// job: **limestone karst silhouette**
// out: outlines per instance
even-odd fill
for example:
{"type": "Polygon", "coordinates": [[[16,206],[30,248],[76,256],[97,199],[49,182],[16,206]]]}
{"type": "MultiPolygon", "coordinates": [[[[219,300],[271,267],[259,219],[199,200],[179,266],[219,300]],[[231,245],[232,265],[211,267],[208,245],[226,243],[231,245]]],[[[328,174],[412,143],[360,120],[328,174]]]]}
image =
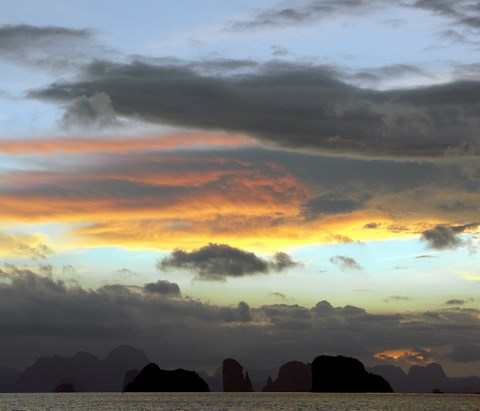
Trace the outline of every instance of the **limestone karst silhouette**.
{"type": "Polygon", "coordinates": [[[383,393],[394,392],[389,383],[381,376],[367,372],[363,364],[357,359],[341,356],[331,356],[323,355],[316,358],[312,364],[312,392],[351,393],[374,392],[383,393]]]}
{"type": "Polygon", "coordinates": [[[223,392],[254,392],[253,387],[248,374],[244,370],[240,363],[234,359],[230,358],[224,360],[222,366],[223,392]]]}
{"type": "Polygon", "coordinates": [[[312,385],[312,376],[310,366],[298,361],[290,361],[280,367],[277,379],[274,381],[269,377],[266,385],[263,389],[264,392],[307,392],[311,391],[312,385]]]}
{"type": "Polygon", "coordinates": [[[206,382],[195,372],[181,369],[173,370],[166,370],[160,369],[155,363],[150,363],[140,371],[140,372],[124,389],[125,392],[209,392],[210,390],[206,382]]]}

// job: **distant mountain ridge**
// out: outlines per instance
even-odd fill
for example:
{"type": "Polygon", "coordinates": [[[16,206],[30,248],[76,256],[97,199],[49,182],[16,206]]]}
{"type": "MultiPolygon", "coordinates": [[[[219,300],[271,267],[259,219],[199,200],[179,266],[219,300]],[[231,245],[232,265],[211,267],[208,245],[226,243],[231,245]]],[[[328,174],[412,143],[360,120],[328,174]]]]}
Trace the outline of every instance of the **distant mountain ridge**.
{"type": "Polygon", "coordinates": [[[480,377],[454,377],[447,376],[440,364],[432,363],[424,366],[414,365],[406,372],[400,367],[393,365],[377,365],[366,369],[361,362],[355,359],[341,356],[334,357],[322,355],[316,358],[311,365],[296,361],[291,361],[284,364],[277,370],[250,370],[250,374],[239,362],[231,358],[225,360],[212,376],[202,371],[197,373],[183,370],[168,371],[152,365],[143,351],[129,346],[120,346],[111,351],[103,360],[87,352],[80,352],[70,357],[57,356],[41,357],[22,372],[6,367],[0,367],[0,392],[64,392],[73,390],[77,392],[120,392],[136,381],[149,363],[150,377],[151,389],[155,391],[167,389],[205,391],[205,386],[211,391],[242,392],[262,391],[271,392],[380,392],[421,393],[441,392],[452,393],[480,393],[480,377]],[[174,385],[168,386],[168,380],[176,381],[174,385]]]}
{"type": "Polygon", "coordinates": [[[476,393],[480,392],[480,378],[475,376],[469,377],[448,377],[439,363],[431,363],[425,366],[415,365],[411,366],[407,374],[401,368],[394,365],[379,365],[370,368],[370,371],[382,376],[389,381],[393,388],[396,392],[413,393],[434,392],[432,391],[437,390],[448,393],[476,393]]]}
{"type": "Polygon", "coordinates": [[[120,346],[108,354],[106,358],[102,360],[87,352],[80,352],[71,357],[52,356],[39,358],[34,364],[23,371],[18,377],[14,386],[16,392],[52,392],[59,384],[69,384],[73,386],[80,392],[117,392],[122,390],[124,374],[132,368],[138,369],[143,368],[149,361],[144,352],[129,346],[120,346]]]}

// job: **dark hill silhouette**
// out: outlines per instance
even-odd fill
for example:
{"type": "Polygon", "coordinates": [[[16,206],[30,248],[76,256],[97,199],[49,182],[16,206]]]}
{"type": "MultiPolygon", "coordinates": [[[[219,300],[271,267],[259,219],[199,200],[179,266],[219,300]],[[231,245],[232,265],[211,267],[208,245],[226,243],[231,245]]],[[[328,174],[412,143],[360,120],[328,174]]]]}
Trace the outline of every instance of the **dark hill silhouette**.
{"type": "Polygon", "coordinates": [[[383,377],[367,372],[364,366],[359,360],[341,356],[336,357],[323,355],[316,358],[312,364],[312,392],[350,392],[354,393],[363,392],[380,392],[384,393],[393,392],[391,386],[383,377]]]}
{"type": "Polygon", "coordinates": [[[480,378],[476,377],[457,377],[453,378],[446,375],[441,365],[434,363],[425,366],[412,366],[407,375],[399,366],[389,365],[380,365],[371,368],[371,371],[382,376],[389,381],[396,392],[408,392],[412,393],[431,392],[435,390],[450,393],[475,393],[480,391],[480,378]]]}
{"type": "Polygon", "coordinates": [[[430,392],[434,389],[443,389],[447,382],[447,377],[440,365],[435,363],[432,363],[425,366],[413,365],[410,369],[408,373],[408,378],[410,383],[414,387],[420,392],[430,392]]]}
{"type": "Polygon", "coordinates": [[[127,370],[134,368],[140,369],[150,362],[143,352],[131,347],[123,346],[114,350],[102,361],[90,353],[80,352],[72,357],[53,356],[41,358],[20,374],[16,384],[15,391],[20,392],[51,392],[53,388],[66,381],[71,382],[79,392],[120,392],[123,387],[123,378],[127,370]]]}
{"type": "Polygon", "coordinates": [[[54,388],[54,392],[57,393],[72,393],[76,392],[74,385],[70,383],[63,383],[54,388]]]}
{"type": "Polygon", "coordinates": [[[20,374],[20,372],[14,369],[7,367],[0,367],[0,393],[5,393],[14,392],[16,389],[15,384],[20,374]]]}
{"type": "Polygon", "coordinates": [[[142,369],[132,382],[125,387],[125,392],[210,392],[209,388],[207,384],[196,372],[180,369],[171,371],[160,369],[155,363],[151,363],[142,369]]]}
{"type": "Polygon", "coordinates": [[[133,370],[128,370],[125,374],[122,386],[122,391],[124,391],[128,384],[130,384],[138,375],[140,371],[137,369],[131,369],[133,370]]]}
{"type": "Polygon", "coordinates": [[[312,387],[312,375],[310,366],[298,361],[291,361],[281,366],[279,370],[277,379],[274,381],[269,377],[266,385],[263,389],[264,392],[310,392],[312,387]]]}
{"type": "Polygon", "coordinates": [[[244,373],[243,367],[234,359],[229,358],[224,360],[222,366],[223,392],[253,392],[253,388],[248,373],[244,373]]]}

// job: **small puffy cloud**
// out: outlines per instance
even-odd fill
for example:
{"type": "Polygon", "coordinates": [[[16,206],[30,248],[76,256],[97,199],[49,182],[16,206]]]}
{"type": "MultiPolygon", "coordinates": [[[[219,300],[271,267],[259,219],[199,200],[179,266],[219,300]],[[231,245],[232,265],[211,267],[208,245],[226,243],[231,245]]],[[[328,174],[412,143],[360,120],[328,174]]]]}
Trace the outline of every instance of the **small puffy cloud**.
{"type": "Polygon", "coordinates": [[[335,265],[337,266],[342,270],[362,270],[362,268],[360,264],[353,258],[346,256],[335,256],[331,258],[330,257],[330,262],[335,265]]]}
{"type": "Polygon", "coordinates": [[[168,296],[179,297],[181,294],[180,288],[178,284],[174,283],[164,280],[160,280],[154,283],[149,283],[145,284],[143,288],[144,292],[157,295],[168,296]]]}
{"type": "Polygon", "coordinates": [[[81,129],[88,128],[90,129],[111,127],[120,125],[113,107],[111,99],[106,93],[100,92],[89,97],[85,96],[81,96],[74,99],[68,106],[63,115],[61,122],[66,129],[81,129]]]}
{"type": "Polygon", "coordinates": [[[445,302],[446,305],[458,306],[466,304],[467,301],[462,299],[451,299],[445,302]]]}
{"type": "Polygon", "coordinates": [[[465,232],[466,230],[477,227],[479,225],[476,223],[459,226],[454,226],[438,225],[431,229],[424,231],[421,236],[421,239],[427,243],[430,248],[439,250],[452,249],[461,246],[463,242],[459,235],[465,232]]]}
{"type": "Polygon", "coordinates": [[[431,349],[416,348],[411,349],[402,349],[388,350],[374,354],[374,358],[378,360],[389,362],[395,362],[407,365],[418,365],[425,364],[431,361],[432,357],[431,349]]]}
{"type": "Polygon", "coordinates": [[[271,296],[280,300],[284,301],[288,300],[288,298],[284,293],[278,292],[274,292],[270,294],[272,295],[271,296]]]}
{"type": "Polygon", "coordinates": [[[298,264],[286,253],[276,253],[270,261],[259,257],[254,253],[246,251],[223,244],[211,244],[190,252],[178,249],[174,251],[171,255],[161,260],[157,265],[160,270],[177,269],[182,269],[194,272],[199,279],[213,281],[225,281],[227,277],[241,277],[262,274],[266,274],[272,271],[280,272],[290,268],[298,264]]]}
{"type": "Polygon", "coordinates": [[[385,302],[389,303],[390,302],[404,302],[409,301],[412,299],[409,297],[397,295],[392,295],[394,296],[390,296],[385,299],[385,302]]]}

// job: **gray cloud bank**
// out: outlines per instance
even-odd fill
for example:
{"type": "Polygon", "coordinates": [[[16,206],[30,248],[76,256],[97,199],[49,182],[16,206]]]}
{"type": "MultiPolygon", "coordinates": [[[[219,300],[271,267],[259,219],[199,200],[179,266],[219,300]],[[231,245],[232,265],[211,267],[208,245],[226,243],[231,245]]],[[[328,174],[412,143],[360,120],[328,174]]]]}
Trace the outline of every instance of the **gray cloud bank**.
{"type": "MultiPolygon", "coordinates": [[[[462,29],[476,30],[480,28],[480,11],[477,4],[469,0],[336,0],[308,0],[290,5],[286,2],[280,3],[276,6],[266,9],[259,10],[249,18],[235,20],[228,25],[227,30],[242,31],[256,29],[266,29],[286,27],[328,20],[341,16],[358,17],[379,10],[398,7],[410,9],[422,10],[441,17],[445,18],[454,25],[462,29]]],[[[456,31],[457,35],[462,35],[456,31]]]]}
{"type": "Polygon", "coordinates": [[[209,304],[164,291],[177,289],[172,283],[158,283],[154,289],[119,285],[106,286],[93,290],[68,285],[45,274],[11,266],[3,266],[0,270],[0,325],[2,332],[0,343],[0,364],[22,366],[41,355],[70,354],[80,349],[95,352],[103,352],[115,345],[126,343],[145,348],[152,359],[160,362],[166,367],[180,366],[197,368],[217,366],[223,358],[232,355],[253,366],[276,366],[288,359],[295,358],[305,361],[321,352],[340,353],[359,357],[370,362],[374,353],[388,349],[412,347],[430,347],[435,360],[443,360],[436,351],[441,347],[472,346],[468,353],[452,349],[451,361],[461,363],[478,360],[478,342],[480,335],[478,324],[479,310],[460,308],[449,308],[445,310],[404,314],[372,314],[361,308],[353,306],[335,307],[325,300],[310,308],[299,305],[277,304],[253,308],[244,302],[232,307],[209,304]]]}
{"type": "Polygon", "coordinates": [[[480,152],[480,140],[477,131],[480,126],[480,81],[459,81],[446,84],[409,89],[380,91],[354,86],[343,80],[344,75],[333,67],[298,64],[268,63],[240,75],[201,73],[201,66],[176,64],[159,65],[142,62],[120,63],[98,61],[84,67],[82,74],[75,81],[54,83],[43,89],[30,92],[31,97],[63,104],[77,104],[100,94],[109,98],[113,110],[120,115],[149,122],[186,127],[247,133],[263,141],[291,149],[312,149],[324,153],[352,156],[406,158],[439,158],[465,156],[477,156],[480,152]]]}
{"type": "Polygon", "coordinates": [[[159,270],[179,269],[188,270],[196,273],[198,279],[214,281],[224,281],[229,277],[242,277],[251,275],[266,274],[272,271],[276,272],[280,272],[298,265],[287,253],[276,253],[270,261],[257,256],[256,254],[226,245],[222,244],[210,244],[197,250],[190,252],[182,250],[176,250],[169,256],[159,261],[158,266],[159,270]]]}
{"type": "Polygon", "coordinates": [[[55,69],[70,69],[91,60],[91,55],[100,51],[94,40],[93,34],[90,30],[51,26],[35,26],[23,24],[17,25],[6,25],[0,26],[0,59],[38,68],[55,69]]]}

